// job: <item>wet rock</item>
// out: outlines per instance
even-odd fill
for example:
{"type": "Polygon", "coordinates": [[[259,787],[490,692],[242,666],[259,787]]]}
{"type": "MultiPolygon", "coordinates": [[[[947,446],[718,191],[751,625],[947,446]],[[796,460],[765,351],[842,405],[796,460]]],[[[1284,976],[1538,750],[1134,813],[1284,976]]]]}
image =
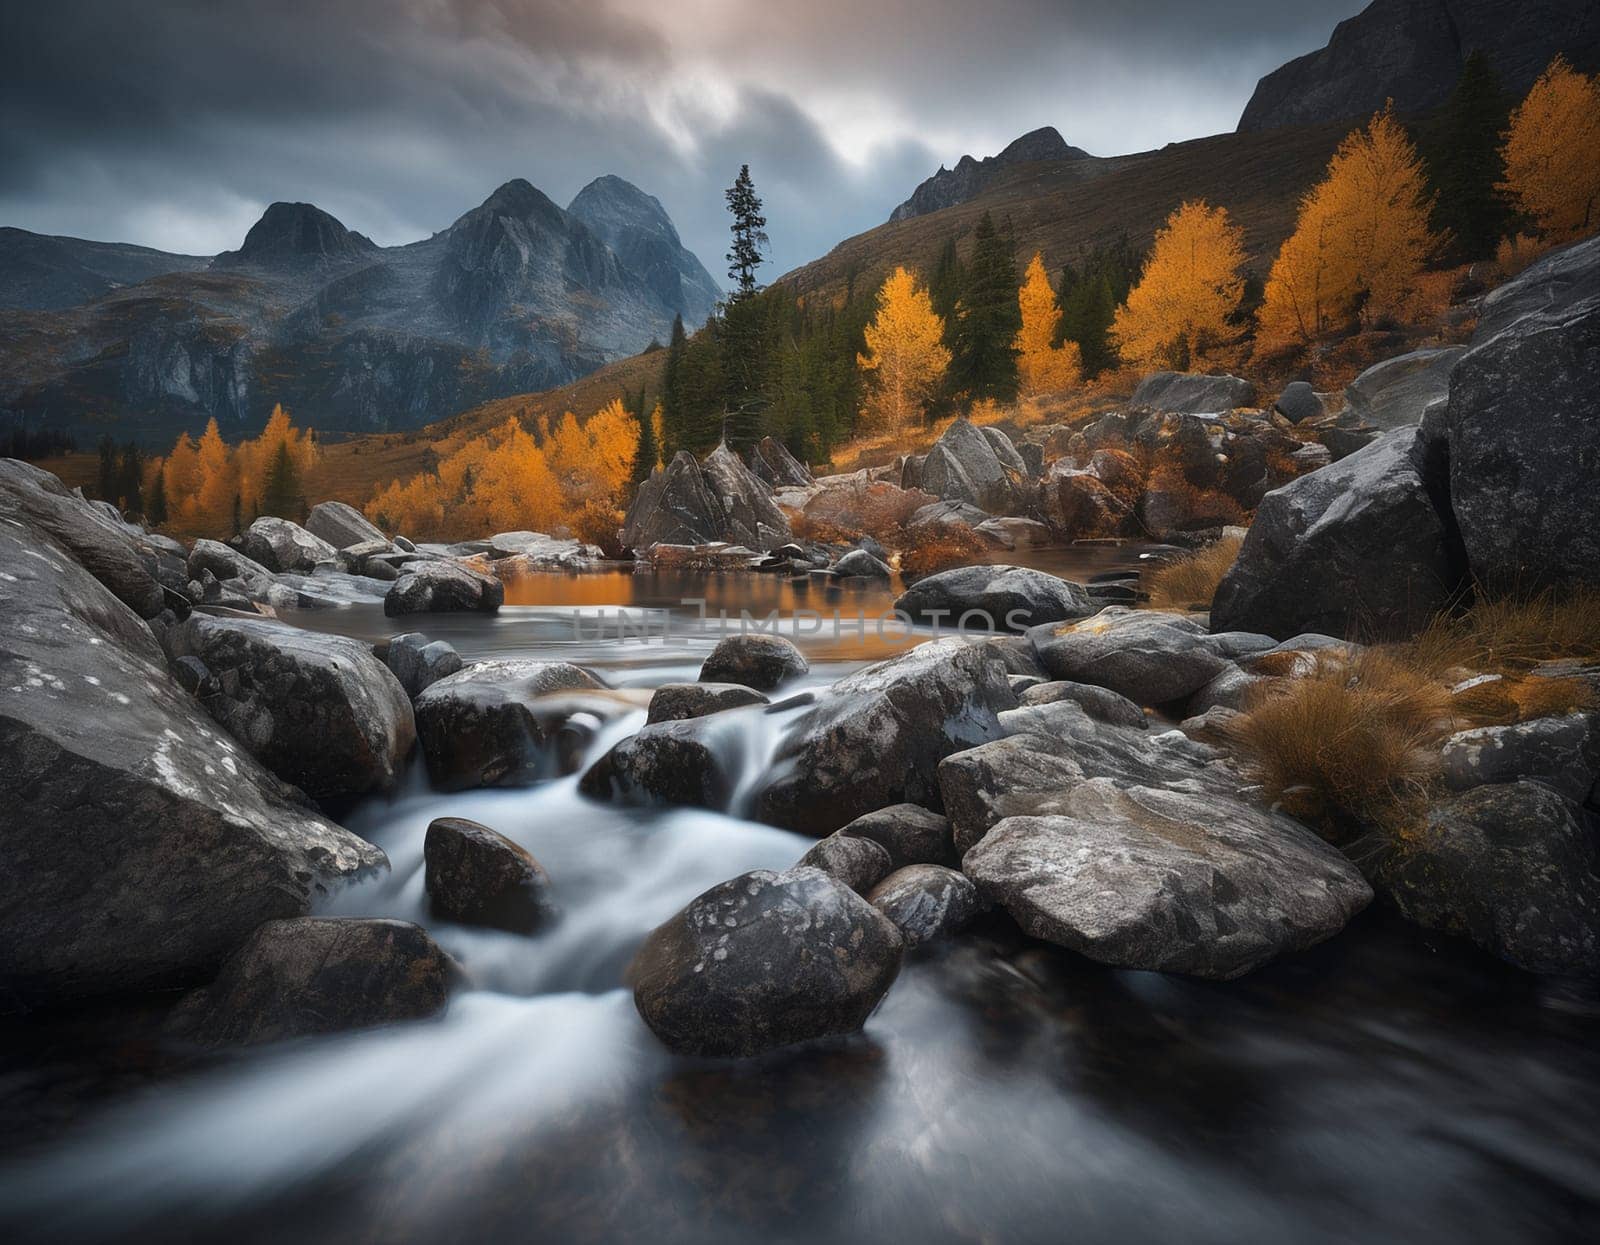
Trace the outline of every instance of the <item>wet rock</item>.
{"type": "Polygon", "coordinates": [[[870,838],[846,834],[841,831],[823,838],[802,856],[798,865],[819,869],[864,896],[894,868],[889,850],[870,838]]]}
{"type": "Polygon", "coordinates": [[[217,680],[218,692],[202,701],[213,718],[273,773],[318,799],[392,789],[416,737],[410,700],[397,680],[360,640],[310,632],[269,619],[220,618],[196,613],[166,634],[167,651],[172,658],[198,657],[217,680]]]}
{"type": "Polygon", "coordinates": [[[1106,687],[1141,705],[1165,704],[1187,697],[1222,672],[1228,663],[1207,644],[1203,626],[1186,616],[1112,606],[1081,622],[1042,625],[1027,632],[1043,666],[1054,678],[1106,687]]]}
{"type": "Polygon", "coordinates": [[[378,544],[387,549],[390,544],[382,532],[354,507],[339,501],[322,501],[312,508],[306,519],[305,530],[337,550],[343,551],[362,544],[378,544]]]}
{"type": "Polygon", "coordinates": [[[1307,420],[1321,418],[1324,414],[1323,404],[1310,383],[1303,381],[1295,381],[1286,386],[1274,404],[1274,410],[1292,423],[1300,423],[1307,420]]]}
{"type": "Polygon", "coordinates": [[[1147,375],[1138,383],[1130,405],[1159,412],[1196,414],[1224,412],[1251,405],[1254,400],[1254,386],[1246,380],[1229,375],[1209,375],[1168,371],[1147,375]]]}
{"type": "Polygon", "coordinates": [[[488,542],[487,556],[503,564],[509,559],[511,565],[519,569],[533,570],[547,568],[586,569],[604,558],[603,552],[599,547],[573,539],[556,538],[543,533],[521,530],[494,534],[488,542]]]}
{"type": "Polygon", "coordinates": [[[1034,624],[1086,617],[1099,609],[1081,585],[1030,568],[1001,565],[978,565],[951,569],[918,580],[895,601],[895,609],[917,619],[932,619],[946,626],[980,631],[1023,630],[1034,624]],[[964,624],[961,620],[970,614],[974,616],[964,624]]]}
{"type": "Polygon", "coordinates": [[[207,987],[187,994],[168,1019],[168,1032],[179,1039],[209,1046],[256,1044],[433,1017],[444,1009],[455,966],[420,926],[395,920],[303,917],[262,923],[207,987]]]}
{"type": "Polygon", "coordinates": [[[1586,800],[1596,780],[1591,721],[1585,713],[1543,718],[1512,725],[1483,727],[1456,733],[1446,740],[1442,750],[1443,773],[1448,786],[1459,791],[1491,783],[1503,783],[1525,778],[1539,780],[1579,804],[1586,800]]]}
{"type": "Polygon", "coordinates": [[[0,459],[0,517],[45,536],[140,617],[151,618],[159,614],[165,605],[162,589],[141,551],[140,545],[119,519],[68,491],[55,475],[16,459],[0,459]]]}
{"type": "Polygon", "coordinates": [[[793,642],[781,636],[758,633],[729,635],[718,643],[701,667],[699,678],[702,683],[735,683],[764,692],[774,690],[784,682],[808,673],[809,664],[793,642]]]}
{"type": "Polygon", "coordinates": [[[241,550],[248,557],[274,573],[311,571],[320,563],[338,563],[337,550],[330,544],[292,521],[270,516],[261,516],[241,536],[241,550]]]}
{"type": "Polygon", "coordinates": [[[893,923],[847,887],[817,869],[798,867],[779,873],[759,869],[713,887],[647,936],[628,972],[639,1014],[663,1043],[680,1054],[730,1057],[749,1056],[791,1043],[859,1030],[898,974],[905,941],[893,923]]]}
{"type": "Polygon", "coordinates": [[[383,657],[388,668],[397,678],[406,692],[413,700],[425,690],[441,679],[457,673],[463,669],[463,662],[456,650],[445,641],[430,641],[425,634],[412,632],[390,638],[383,657]]]}
{"type": "Polygon", "coordinates": [[[1373,885],[1409,919],[1424,927],[1468,938],[1486,951],[1530,972],[1594,976],[1600,969],[1600,881],[1595,840],[1577,807],[1556,789],[1534,780],[1481,786],[1438,802],[1429,809],[1427,831],[1398,850],[1381,853],[1373,873],[1373,885]]]}
{"type": "Polygon", "coordinates": [[[1095,685],[1062,680],[1041,683],[1020,693],[1019,706],[1026,707],[1070,701],[1080,706],[1091,718],[1114,725],[1146,730],[1148,722],[1145,712],[1139,705],[1116,692],[1095,685]]]}
{"type": "Polygon", "coordinates": [[[1466,350],[1463,346],[1420,349],[1374,364],[1355,378],[1345,389],[1345,408],[1340,417],[1340,423],[1372,426],[1386,432],[1397,428],[1419,424],[1427,407],[1433,402],[1448,396],[1451,372],[1466,350]]]}
{"type": "Polygon", "coordinates": [[[428,686],[415,700],[416,729],[433,783],[452,790],[474,787],[523,785],[551,775],[558,767],[551,752],[552,738],[548,720],[538,711],[541,699],[558,692],[601,690],[601,684],[589,673],[570,663],[527,660],[477,662],[428,686]]]}
{"type": "Polygon", "coordinates": [[[861,815],[835,834],[869,839],[887,850],[894,870],[917,864],[955,864],[958,858],[954,850],[950,821],[944,816],[915,804],[901,803],[861,815]]]}
{"type": "Polygon", "coordinates": [[[714,733],[705,730],[706,718],[651,723],[617,744],[584,773],[579,790],[592,798],[614,800],[627,804],[659,804],[724,810],[733,791],[733,777],[725,766],[723,751],[716,746],[714,733]]]}
{"type": "Polygon", "coordinates": [[[553,915],[549,878],[534,857],[524,848],[490,828],[464,818],[446,817],[433,820],[427,828],[424,845],[425,886],[433,914],[446,920],[520,933],[534,932],[553,915]]]}
{"type": "Polygon", "coordinates": [[[408,563],[384,598],[384,612],[388,617],[423,612],[496,612],[504,601],[504,587],[496,577],[475,571],[457,562],[441,560],[408,563]]]}
{"type": "Polygon", "coordinates": [[[868,897],[870,902],[899,928],[909,946],[916,946],[950,937],[964,929],[986,906],[973,883],[963,873],[935,864],[919,864],[897,870],[875,886],[868,897]]]}
{"type": "Polygon", "coordinates": [[[842,578],[862,578],[889,579],[892,573],[890,567],[877,557],[863,549],[855,549],[842,556],[832,568],[834,574],[842,578]]]}
{"type": "Polygon", "coordinates": [[[775,751],[773,778],[757,799],[761,821],[821,836],[868,812],[901,802],[938,806],[937,765],[949,754],[999,736],[997,713],[1016,704],[1000,663],[979,647],[953,637],[929,642],[849,676],[821,695],[816,705],[791,726],[775,751]]]}
{"type": "Polygon", "coordinates": [[[649,703],[647,723],[692,719],[729,709],[768,703],[768,697],[751,688],[737,683],[702,683],[666,684],[656,688],[649,703]]]}
{"type": "Polygon", "coordinates": [[[940,498],[968,503],[991,514],[1012,514],[1023,510],[1027,499],[1027,470],[1009,441],[1003,446],[965,418],[957,418],[930,450],[920,468],[920,489],[940,498]]]}
{"type": "Polygon", "coordinates": [[[1217,630],[1247,630],[1285,637],[1304,631],[1375,638],[1409,635],[1422,627],[1449,599],[1456,588],[1445,528],[1429,497],[1419,466],[1418,433],[1413,429],[1399,429],[1357,453],[1266,495],[1233,566],[1219,585],[1210,614],[1217,630]]]}
{"type": "Polygon", "coordinates": [[[1299,823],[1224,796],[1139,787],[1120,787],[1112,780],[1096,778],[1065,795],[1060,815],[1009,818],[999,823],[963,859],[963,870],[984,897],[1003,906],[1027,933],[1113,966],[1231,980],[1284,953],[1304,949],[1335,934],[1371,900],[1372,891],[1352,864],[1299,823]]]}

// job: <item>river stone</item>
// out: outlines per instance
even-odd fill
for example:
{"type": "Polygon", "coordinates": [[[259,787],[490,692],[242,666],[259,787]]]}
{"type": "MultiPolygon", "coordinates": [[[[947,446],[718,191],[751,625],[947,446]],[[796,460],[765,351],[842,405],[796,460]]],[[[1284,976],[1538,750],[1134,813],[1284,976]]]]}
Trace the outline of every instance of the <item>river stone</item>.
{"type": "Polygon", "coordinates": [[[869,839],[883,847],[889,854],[893,868],[898,870],[914,864],[954,864],[958,860],[953,845],[950,822],[945,816],[914,804],[901,803],[866,814],[850,822],[835,834],[869,839]]]}
{"type": "Polygon", "coordinates": [[[0,457],[0,521],[9,521],[15,530],[32,530],[46,536],[141,618],[154,618],[166,605],[161,586],[152,570],[153,557],[147,561],[135,537],[121,521],[66,489],[57,476],[19,460],[0,457]]]}
{"type": "Polygon", "coordinates": [[[1001,664],[982,647],[946,636],[849,675],[819,697],[817,704],[789,727],[772,757],[774,776],[758,797],[759,820],[821,837],[864,814],[902,801],[938,808],[937,763],[949,754],[1000,736],[997,713],[1016,704],[1001,664]]]}
{"type": "Polygon", "coordinates": [[[809,1039],[858,1031],[898,974],[905,940],[891,921],[846,886],[817,869],[797,866],[781,873],[757,869],[709,889],[648,935],[628,970],[638,1012],[658,1038],[674,1052],[690,1055],[741,1057],[809,1039]]]}
{"type": "Polygon", "coordinates": [[[1403,428],[1387,434],[1364,449],[1266,495],[1233,565],[1221,582],[1212,605],[1211,622],[1214,629],[1256,631],[1284,638],[1304,630],[1370,639],[1407,636],[1421,629],[1449,601],[1456,585],[1444,527],[1425,486],[1419,466],[1421,452],[1416,428],[1403,428]]]}
{"type": "Polygon", "coordinates": [[[208,986],[187,994],[167,1020],[168,1031],[177,1038],[207,1046],[256,1044],[433,1017],[444,1009],[456,966],[420,926],[396,920],[304,917],[262,923],[208,986]]]}
{"type": "Polygon", "coordinates": [[[628,804],[662,804],[722,810],[733,792],[733,781],[703,717],[684,720],[670,720],[647,725],[615,746],[587,770],[580,781],[580,791],[593,798],[618,800],[628,804]]]}
{"type": "Polygon", "coordinates": [[[1600,972],[1600,881],[1595,838],[1578,807],[1553,788],[1536,780],[1480,786],[1437,802],[1429,809],[1427,830],[1420,838],[1379,856],[1373,884],[1408,918],[1423,927],[1469,938],[1481,948],[1529,972],[1594,976],[1600,972]]]}
{"type": "Polygon", "coordinates": [[[864,896],[894,869],[894,865],[888,850],[874,840],[865,837],[849,835],[839,831],[820,840],[800,858],[797,865],[817,868],[864,896]]]}
{"type": "Polygon", "coordinates": [[[274,573],[311,571],[320,563],[338,563],[337,549],[331,544],[290,520],[269,516],[262,516],[254,521],[242,535],[241,548],[245,555],[274,573]]]}
{"type": "Polygon", "coordinates": [[[768,698],[760,692],[738,683],[666,683],[657,687],[650,698],[646,724],[696,718],[730,709],[768,703],[768,698]]]}
{"type": "Polygon", "coordinates": [[[1295,381],[1287,385],[1274,404],[1274,410],[1292,423],[1300,423],[1307,420],[1320,418],[1325,413],[1322,403],[1309,381],[1295,381]]]}
{"type": "Polygon", "coordinates": [[[463,662],[457,651],[446,641],[430,641],[425,634],[412,632],[390,638],[385,651],[385,663],[412,699],[438,681],[463,669],[463,662]]]}
{"type": "Polygon", "coordinates": [[[465,818],[445,817],[433,820],[427,828],[424,845],[424,882],[433,914],[446,920],[520,933],[530,933],[546,922],[552,913],[549,877],[527,849],[482,824],[465,818]]]}
{"type": "Polygon", "coordinates": [[[743,633],[725,637],[714,648],[701,667],[698,680],[703,683],[735,683],[764,692],[771,691],[787,680],[807,674],[809,663],[793,642],[781,636],[758,633],[743,633]]]}
{"type": "Polygon", "coordinates": [[[1595,488],[1600,456],[1600,420],[1595,419],[1596,395],[1600,390],[1600,292],[1576,304],[1528,314],[1489,339],[1476,342],[1456,366],[1443,419],[1448,448],[1449,499],[1472,574],[1481,583],[1524,591],[1581,584],[1600,585],[1600,489],[1595,488]]]}
{"type": "Polygon", "coordinates": [[[602,685],[586,671],[569,663],[519,659],[477,662],[428,686],[415,700],[416,727],[432,782],[449,790],[486,786],[518,786],[549,776],[557,768],[548,748],[552,741],[547,719],[539,711],[539,701],[557,692],[600,690],[602,685]]]}
{"type": "Polygon", "coordinates": [[[1337,933],[1373,896],[1370,888],[1350,861],[1295,821],[1224,796],[1120,785],[1107,778],[1083,783],[1065,797],[1060,815],[1010,818],[999,823],[963,859],[963,869],[983,896],[1003,906],[1027,933],[1116,967],[1181,973],[1222,980],[1235,978],[1282,954],[1306,948],[1337,933]]]}
{"type": "Polygon", "coordinates": [[[267,591],[276,581],[272,572],[243,553],[215,540],[201,538],[196,540],[187,557],[186,568],[191,579],[203,581],[203,576],[209,572],[219,583],[235,582],[243,594],[252,599],[264,598],[267,591]]]}
{"type": "Polygon", "coordinates": [[[270,771],[319,799],[393,789],[416,737],[411,702],[399,682],[361,640],[306,631],[269,619],[218,618],[197,613],[167,632],[166,643],[170,657],[198,656],[218,683],[218,692],[201,702],[216,720],[270,771]]]}
{"type": "Polygon", "coordinates": [[[877,557],[863,549],[854,549],[842,556],[832,568],[834,575],[843,578],[869,578],[888,579],[892,573],[888,565],[877,557]]]}
{"type": "Polygon", "coordinates": [[[384,598],[384,611],[389,617],[421,612],[496,612],[504,602],[504,586],[498,578],[471,569],[458,562],[443,560],[409,562],[384,598]]]}
{"type": "Polygon", "coordinates": [[[1081,585],[1030,568],[1002,565],[977,565],[951,569],[920,579],[898,598],[893,607],[915,619],[934,618],[939,625],[994,631],[1023,631],[1032,625],[1090,616],[1100,609],[1081,585]],[[970,611],[980,615],[968,624],[961,622],[970,611]]]}
{"type": "Polygon", "coordinates": [[[1509,725],[1484,727],[1455,733],[1444,744],[1441,757],[1445,782],[1457,791],[1529,777],[1547,784],[1581,805],[1588,797],[1596,779],[1591,718],[1585,714],[1572,714],[1509,725]]]}
{"type": "Polygon", "coordinates": [[[870,903],[895,923],[910,946],[916,946],[952,936],[966,927],[985,906],[975,886],[964,874],[937,864],[917,864],[897,870],[876,885],[868,896],[870,903]]]}
{"type": "Polygon", "coordinates": [[[169,673],[165,657],[142,620],[38,527],[0,520],[0,826],[6,866],[0,869],[0,974],[10,999],[23,1005],[192,983],[205,977],[262,921],[306,913],[313,897],[387,864],[383,853],[317,815],[228,736],[169,673]]]}
{"type": "Polygon", "coordinates": [[[389,543],[383,532],[352,506],[338,501],[322,501],[311,509],[305,523],[305,529],[337,550],[345,550],[361,544],[376,542],[387,548],[389,543]]]}
{"type": "Polygon", "coordinates": [[[1027,633],[1043,665],[1053,678],[1103,686],[1140,705],[1162,705],[1188,696],[1219,674],[1229,664],[1207,644],[1203,626],[1186,616],[1112,606],[1081,622],[1036,626],[1027,633]]]}
{"type": "Polygon", "coordinates": [[[1239,712],[1245,708],[1257,689],[1267,682],[1266,677],[1249,672],[1230,662],[1224,669],[1189,698],[1185,711],[1187,717],[1203,716],[1216,707],[1239,712]]]}
{"type": "Polygon", "coordinates": [[[1131,406],[1163,413],[1192,414],[1224,413],[1254,403],[1255,388],[1249,381],[1229,375],[1211,375],[1165,371],[1149,374],[1140,381],[1132,395],[1131,406]]]}
{"type": "Polygon", "coordinates": [[[1090,717],[1109,724],[1145,730],[1149,724],[1145,712],[1139,705],[1118,693],[1099,686],[1067,680],[1056,680],[1040,683],[1023,691],[1019,697],[1019,708],[1070,701],[1080,706],[1090,717]]]}

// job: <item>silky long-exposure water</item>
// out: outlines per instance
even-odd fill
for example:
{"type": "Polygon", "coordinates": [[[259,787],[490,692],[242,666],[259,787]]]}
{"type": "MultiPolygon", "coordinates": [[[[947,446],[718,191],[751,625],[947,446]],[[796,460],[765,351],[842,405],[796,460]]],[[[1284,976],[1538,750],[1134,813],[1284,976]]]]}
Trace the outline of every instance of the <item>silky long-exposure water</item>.
{"type": "MultiPolygon", "coordinates": [[[[7,1026],[0,1230],[24,1240],[840,1242],[1591,1240],[1600,1220],[1600,1025],[1588,1006],[1448,940],[1431,938],[1372,910],[1331,942],[1226,985],[1103,968],[1025,940],[998,918],[958,942],[914,953],[863,1034],[732,1063],[672,1057],[636,1018],[622,972],[643,934],[703,889],[747,869],[790,865],[811,841],[727,814],[614,807],[580,798],[573,776],[518,790],[437,793],[416,761],[399,793],[338,811],[344,823],[388,852],[393,872],[337,896],[328,912],[419,920],[462,963],[472,982],[438,1021],[177,1060],[158,1041],[159,1009],[138,1005],[7,1026]],[[422,891],[422,839],[429,820],[448,813],[485,822],[530,849],[552,876],[561,918],[533,938],[458,927],[431,918],[422,891]]],[[[536,575],[514,586],[501,616],[386,619],[375,605],[300,614],[293,622],[372,638],[414,628],[453,642],[467,659],[514,655],[573,659],[622,688],[690,678],[721,630],[716,610],[888,609],[890,588],[798,588],[752,577],[657,577],[536,575]],[[575,616],[602,608],[670,613],[665,639],[620,641],[575,616]],[[683,598],[711,601],[709,621],[683,598]]],[[[803,636],[818,686],[906,642],[848,633],[803,636]]],[[[746,777],[757,776],[788,709],[730,711],[724,742],[746,777]]],[[[588,746],[592,757],[642,721],[642,711],[608,723],[588,746]]]]}

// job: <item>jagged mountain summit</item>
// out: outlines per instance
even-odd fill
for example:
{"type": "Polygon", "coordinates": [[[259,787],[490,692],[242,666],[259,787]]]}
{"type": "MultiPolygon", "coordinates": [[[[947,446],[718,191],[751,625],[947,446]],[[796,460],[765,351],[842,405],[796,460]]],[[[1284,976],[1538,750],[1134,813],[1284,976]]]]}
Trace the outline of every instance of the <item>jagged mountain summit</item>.
{"type": "Polygon", "coordinates": [[[1067,144],[1055,127],[1045,126],[1020,136],[995,155],[979,159],[964,154],[953,169],[941,168],[918,186],[909,198],[894,209],[889,218],[891,222],[901,221],[967,202],[986,190],[1003,171],[1015,165],[1034,162],[1090,159],[1089,152],[1067,144]]]}
{"type": "Polygon", "coordinates": [[[602,178],[580,194],[568,212],[524,179],[511,180],[434,236],[405,246],[381,247],[313,204],[273,203],[236,249],[207,260],[10,231],[0,236],[0,284],[12,306],[0,323],[0,420],[159,442],[216,418],[228,436],[251,434],[280,401],[326,431],[377,431],[420,426],[488,399],[558,386],[667,338],[675,315],[695,326],[704,321],[720,294],[701,264],[685,249],[660,202],[619,178],[602,178]]]}
{"type": "Polygon", "coordinates": [[[1488,57],[1507,91],[1522,94],[1558,52],[1586,70],[1600,65],[1600,0],[1375,0],[1364,11],[1338,24],[1326,47],[1296,58],[1261,79],[1237,124],[1240,132],[1360,117],[1382,108],[1391,98],[1399,112],[1415,114],[1445,103],[1468,56],[1477,49],[1488,57]]]}

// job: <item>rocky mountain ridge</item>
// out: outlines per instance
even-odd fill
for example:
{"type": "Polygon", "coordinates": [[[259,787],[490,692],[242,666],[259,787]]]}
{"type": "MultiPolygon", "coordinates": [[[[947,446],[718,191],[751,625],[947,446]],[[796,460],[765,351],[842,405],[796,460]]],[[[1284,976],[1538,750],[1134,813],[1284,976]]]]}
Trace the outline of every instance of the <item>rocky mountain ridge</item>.
{"type": "Polygon", "coordinates": [[[1045,126],[1020,136],[995,155],[978,159],[964,154],[952,170],[943,167],[919,185],[908,199],[896,207],[889,217],[890,222],[899,222],[969,201],[991,186],[1004,171],[1016,165],[1044,161],[1065,161],[1090,159],[1089,153],[1067,144],[1055,127],[1045,126]]]}

